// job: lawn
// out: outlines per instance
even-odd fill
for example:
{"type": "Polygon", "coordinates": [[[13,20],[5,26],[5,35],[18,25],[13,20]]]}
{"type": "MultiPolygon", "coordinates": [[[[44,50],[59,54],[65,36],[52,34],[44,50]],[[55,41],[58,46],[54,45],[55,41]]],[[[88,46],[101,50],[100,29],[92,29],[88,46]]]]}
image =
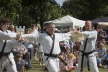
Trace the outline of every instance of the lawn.
{"type": "MultiPolygon", "coordinates": [[[[34,67],[26,72],[47,72],[43,70],[41,66],[40,66],[38,61],[34,61],[34,59],[32,63],[33,66],[34,67]]],[[[100,68],[99,67],[99,71],[102,72],[108,72],[108,69],[100,68]]],[[[108,49],[108,45],[106,45],[107,50],[108,49]]],[[[87,72],[86,70],[85,72],[87,72]]]]}
{"type": "MultiPolygon", "coordinates": [[[[33,64],[33,68],[27,71],[28,72],[47,72],[42,69],[42,65],[41,67],[37,61],[33,61],[32,66],[33,64]]],[[[108,72],[108,69],[100,68],[99,71],[102,72],[108,72]]],[[[87,72],[86,70],[85,72],[87,72]]]]}
{"type": "Polygon", "coordinates": [[[40,66],[40,65],[37,61],[33,61],[32,66],[33,66],[32,69],[31,69],[26,72],[44,72],[42,68],[42,66],[40,66]]]}

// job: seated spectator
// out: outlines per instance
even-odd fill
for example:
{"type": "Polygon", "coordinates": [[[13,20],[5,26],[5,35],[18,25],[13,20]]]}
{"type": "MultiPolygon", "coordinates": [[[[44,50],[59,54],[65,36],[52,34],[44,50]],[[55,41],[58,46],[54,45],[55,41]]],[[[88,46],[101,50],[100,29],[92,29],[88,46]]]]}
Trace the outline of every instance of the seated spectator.
{"type": "Polygon", "coordinates": [[[97,65],[100,67],[102,67],[102,59],[103,57],[106,53],[106,49],[104,43],[101,42],[98,47],[97,50],[98,55],[97,56],[97,65]]]}
{"type": "Polygon", "coordinates": [[[64,41],[60,41],[59,43],[61,51],[62,52],[66,52],[65,42],[64,41]]]}
{"type": "Polygon", "coordinates": [[[19,72],[24,72],[25,68],[25,63],[26,65],[24,58],[23,60],[23,56],[27,53],[27,50],[24,45],[20,42],[19,41],[19,45],[11,51],[14,53],[15,57],[16,66],[18,71],[19,72]]]}
{"type": "Polygon", "coordinates": [[[107,50],[105,55],[104,56],[102,60],[104,68],[108,68],[108,50],[107,50]]]}
{"type": "Polygon", "coordinates": [[[107,40],[103,39],[99,41],[103,43],[106,45],[106,41],[107,40]]]}
{"type": "Polygon", "coordinates": [[[19,45],[15,48],[12,49],[13,54],[14,52],[15,57],[17,53],[22,53],[24,56],[27,52],[27,50],[24,45],[20,42],[19,41],[19,45]]]}
{"type": "Polygon", "coordinates": [[[80,50],[80,45],[82,44],[78,41],[76,41],[73,47],[73,52],[75,52],[80,50]]]}
{"type": "Polygon", "coordinates": [[[107,35],[105,31],[102,29],[98,32],[98,39],[97,37],[98,40],[96,41],[101,41],[102,39],[106,39],[107,35]]]}
{"type": "Polygon", "coordinates": [[[23,54],[21,53],[17,53],[15,57],[16,65],[18,72],[25,72],[25,66],[26,64],[24,60],[23,59],[23,54]]]}
{"type": "Polygon", "coordinates": [[[75,55],[72,53],[71,53],[67,55],[67,61],[66,59],[67,63],[67,66],[65,66],[66,71],[71,71],[75,69],[74,62],[75,64],[76,59],[75,55]]]}
{"type": "Polygon", "coordinates": [[[61,50],[61,54],[62,53],[68,54],[71,50],[68,42],[66,41],[60,41],[59,44],[61,50]]]}
{"type": "MultiPolygon", "coordinates": [[[[76,59],[76,58],[73,53],[69,53],[65,59],[63,59],[67,64],[65,65],[61,60],[60,64],[61,72],[68,71],[70,71],[75,70],[76,66],[75,68],[74,63],[76,59]]],[[[63,56],[61,57],[63,58],[63,56]]]]}

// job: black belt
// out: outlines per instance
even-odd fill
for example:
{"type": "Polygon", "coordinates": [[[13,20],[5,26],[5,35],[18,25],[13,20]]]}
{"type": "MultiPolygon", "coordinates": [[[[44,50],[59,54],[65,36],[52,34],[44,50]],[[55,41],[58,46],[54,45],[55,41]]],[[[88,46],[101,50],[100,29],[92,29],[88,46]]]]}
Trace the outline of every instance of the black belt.
{"type": "MultiPolygon", "coordinates": [[[[59,55],[60,54],[52,54],[44,53],[44,55],[50,57],[59,58],[61,62],[65,65],[67,65],[67,62],[66,64],[65,60],[62,59],[59,55]]],[[[46,60],[48,60],[47,58],[46,60]]]]}
{"type": "Polygon", "coordinates": [[[52,54],[44,53],[44,56],[53,57],[57,58],[59,54],[52,54]]]}
{"type": "Polygon", "coordinates": [[[10,53],[11,52],[3,53],[0,52],[0,57],[4,56],[8,56],[10,53]]]}
{"type": "Polygon", "coordinates": [[[96,51],[97,50],[93,50],[89,52],[85,52],[81,50],[79,51],[84,54],[86,56],[87,54],[87,56],[92,53],[96,51]]]}
{"type": "Polygon", "coordinates": [[[90,54],[96,51],[97,50],[93,50],[89,52],[85,52],[80,50],[81,54],[82,52],[82,58],[83,56],[81,63],[81,68],[83,71],[83,66],[84,56],[88,57],[87,58],[87,61],[88,71],[90,71],[89,64],[89,57],[88,59],[89,55],[90,54]]]}

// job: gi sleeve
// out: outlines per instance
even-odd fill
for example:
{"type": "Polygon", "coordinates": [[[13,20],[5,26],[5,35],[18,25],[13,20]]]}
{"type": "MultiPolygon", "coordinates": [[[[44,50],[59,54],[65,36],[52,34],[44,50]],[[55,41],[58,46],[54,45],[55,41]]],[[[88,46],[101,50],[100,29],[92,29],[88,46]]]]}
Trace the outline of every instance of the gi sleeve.
{"type": "Polygon", "coordinates": [[[3,40],[7,40],[16,39],[16,35],[18,35],[16,33],[12,32],[7,33],[0,31],[0,39],[3,40]]]}
{"type": "Polygon", "coordinates": [[[37,40],[38,37],[39,39],[39,35],[40,33],[36,30],[34,31],[33,32],[29,34],[25,34],[21,35],[22,37],[27,39],[30,40],[37,40]]]}
{"type": "Polygon", "coordinates": [[[92,39],[96,39],[97,37],[97,31],[85,31],[81,33],[83,34],[88,38],[92,39]]]}

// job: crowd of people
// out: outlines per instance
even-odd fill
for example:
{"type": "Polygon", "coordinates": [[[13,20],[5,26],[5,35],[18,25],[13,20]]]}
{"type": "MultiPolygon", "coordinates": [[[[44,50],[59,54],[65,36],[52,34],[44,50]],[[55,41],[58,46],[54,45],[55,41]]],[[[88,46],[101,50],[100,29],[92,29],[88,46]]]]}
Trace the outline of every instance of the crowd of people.
{"type": "Polygon", "coordinates": [[[44,64],[45,70],[46,68],[48,72],[66,72],[64,71],[70,72],[72,71],[83,72],[85,67],[83,66],[86,66],[90,72],[99,72],[98,67],[107,68],[108,68],[108,52],[106,40],[107,36],[106,32],[101,28],[101,26],[96,28],[96,30],[93,26],[91,21],[86,21],[83,30],[75,29],[66,33],[54,33],[56,32],[56,28],[54,24],[52,23],[48,23],[44,24],[43,29],[45,31],[40,31],[36,25],[32,25],[31,28],[26,29],[24,33],[25,34],[22,34],[16,30],[14,25],[10,25],[13,23],[7,18],[4,18],[0,19],[0,72],[24,72],[28,69],[32,68],[32,60],[35,56],[36,59],[39,59],[40,62],[44,64]],[[69,38],[72,36],[72,32],[75,32],[76,34],[80,34],[78,33],[85,35],[85,39],[80,41],[79,40],[75,41],[69,38]]]}

